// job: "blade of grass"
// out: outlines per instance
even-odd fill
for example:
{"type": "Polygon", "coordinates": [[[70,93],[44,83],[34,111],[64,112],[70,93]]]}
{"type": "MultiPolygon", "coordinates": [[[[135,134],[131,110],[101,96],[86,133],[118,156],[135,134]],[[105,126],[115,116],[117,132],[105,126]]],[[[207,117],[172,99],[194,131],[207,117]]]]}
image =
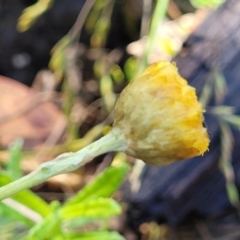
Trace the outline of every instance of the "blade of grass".
{"type": "Polygon", "coordinates": [[[227,90],[227,86],[226,81],[224,76],[220,70],[216,68],[214,70],[214,75],[215,79],[214,83],[215,87],[215,98],[217,103],[219,104],[223,101],[227,90]]]}
{"type": "Polygon", "coordinates": [[[145,69],[148,64],[148,58],[152,51],[155,37],[157,30],[159,26],[163,20],[166,14],[167,9],[169,2],[169,0],[160,0],[156,1],[156,4],[152,20],[151,24],[147,41],[147,44],[141,61],[138,70],[138,72],[140,72],[144,69],[145,69]]]}
{"type": "Polygon", "coordinates": [[[22,156],[21,151],[22,153],[23,140],[21,139],[17,139],[16,141],[11,144],[10,145],[9,147],[10,157],[6,165],[6,171],[9,176],[14,180],[19,178],[22,176],[22,172],[20,164],[21,158],[22,156]]]}
{"type": "Polygon", "coordinates": [[[219,119],[219,123],[221,132],[221,150],[220,167],[226,179],[226,189],[228,196],[229,200],[233,206],[235,206],[238,210],[239,208],[239,195],[235,182],[235,175],[233,167],[231,163],[232,151],[234,140],[231,130],[231,129],[227,123],[219,119]]]}

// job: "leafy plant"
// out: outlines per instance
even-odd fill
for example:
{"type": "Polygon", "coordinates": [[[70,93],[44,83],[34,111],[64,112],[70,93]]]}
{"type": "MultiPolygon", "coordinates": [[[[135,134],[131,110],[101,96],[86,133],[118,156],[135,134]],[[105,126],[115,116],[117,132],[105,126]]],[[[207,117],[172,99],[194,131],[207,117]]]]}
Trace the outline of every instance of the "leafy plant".
{"type": "MultiPolygon", "coordinates": [[[[22,240],[33,239],[41,240],[46,239],[54,239],[58,240],[65,239],[95,239],[99,236],[97,239],[121,240],[124,238],[116,232],[110,232],[108,229],[101,227],[110,217],[115,216],[121,213],[121,206],[114,200],[109,198],[121,184],[127,172],[128,168],[126,164],[108,168],[96,177],[93,182],[86,186],[74,196],[62,204],[55,202],[48,204],[30,190],[25,190],[16,194],[10,199],[3,200],[0,204],[1,224],[0,239],[15,239],[17,238],[22,240]],[[91,231],[85,229],[89,225],[97,226],[91,231]]],[[[1,186],[13,180],[12,173],[19,173],[20,167],[21,149],[22,143],[19,139],[10,148],[10,160],[5,172],[0,172],[0,184],[1,186]]]]}
{"type": "MultiPolygon", "coordinates": [[[[109,197],[120,185],[127,171],[127,165],[122,165],[118,167],[109,167],[92,182],[63,204],[56,202],[49,204],[29,190],[24,190],[3,201],[0,205],[1,222],[0,235],[1,239],[49,239],[57,240],[68,239],[98,239],[111,240],[124,239],[118,233],[109,231],[102,225],[111,217],[117,215],[121,212],[120,205],[109,197]],[[89,230],[89,225],[98,227],[89,230]],[[20,211],[21,207],[27,211],[20,211]]],[[[84,23],[88,32],[92,33],[90,41],[91,46],[97,48],[104,48],[111,23],[111,16],[115,1],[100,1],[87,0],[73,28],[52,49],[52,57],[48,67],[55,73],[56,85],[63,81],[62,87],[63,99],[62,109],[68,121],[67,134],[67,146],[68,150],[76,151],[86,146],[102,134],[104,124],[100,124],[93,127],[82,138],[78,138],[77,133],[78,124],[73,121],[72,114],[77,98],[77,91],[71,83],[71,77],[69,72],[75,68],[76,56],[69,56],[68,52],[78,40],[84,23]]],[[[116,52],[104,53],[101,58],[95,61],[94,68],[95,75],[99,81],[99,90],[104,108],[108,113],[112,111],[116,98],[114,90],[114,83],[122,83],[125,76],[130,80],[135,76],[136,70],[141,71],[147,67],[149,55],[152,51],[157,28],[166,15],[169,0],[156,1],[156,6],[149,31],[147,44],[142,58],[138,67],[136,58],[130,57],[124,64],[124,73],[114,57],[116,52]]],[[[59,156],[53,163],[46,164],[39,168],[37,178],[31,178],[36,172],[29,176],[23,178],[24,187],[29,187],[45,180],[54,175],[73,170],[82,165],[81,157],[85,156],[83,163],[93,157],[90,150],[100,149],[100,153],[114,149],[115,140],[112,136],[103,152],[101,148],[105,142],[101,145],[93,144],[81,152],[74,154],[70,153],[59,156]]],[[[231,158],[229,150],[232,143],[229,128],[224,122],[230,123],[239,128],[239,117],[235,115],[225,114],[230,108],[214,108],[215,114],[221,115],[223,121],[222,126],[222,145],[226,147],[222,149],[221,165],[224,172],[233,176],[227,184],[227,188],[231,202],[235,205],[238,200],[238,194],[235,188],[233,170],[230,162],[231,158]]],[[[11,157],[6,166],[6,171],[0,173],[0,186],[5,185],[23,176],[20,165],[22,141],[18,140],[10,149],[11,157]]],[[[24,10],[17,27],[19,31],[25,31],[30,28],[37,18],[51,7],[53,0],[38,0],[37,3],[24,10]]],[[[213,94],[220,103],[224,97],[226,84],[220,72],[215,70],[215,82],[208,82],[204,88],[202,99],[205,107],[213,94]]],[[[190,0],[195,7],[216,6],[221,4],[224,0],[190,0]]],[[[21,190],[12,184],[16,191],[21,190]]]]}

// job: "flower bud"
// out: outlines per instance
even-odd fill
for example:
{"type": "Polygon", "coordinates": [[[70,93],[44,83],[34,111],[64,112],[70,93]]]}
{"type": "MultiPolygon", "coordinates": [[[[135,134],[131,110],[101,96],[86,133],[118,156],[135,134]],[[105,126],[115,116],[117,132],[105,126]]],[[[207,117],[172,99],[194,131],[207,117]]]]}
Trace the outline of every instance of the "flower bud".
{"type": "Polygon", "coordinates": [[[162,61],[151,65],[139,75],[133,79],[127,87],[122,92],[115,106],[114,121],[113,128],[121,132],[127,142],[127,149],[125,152],[129,155],[155,165],[164,165],[175,161],[189,158],[203,154],[208,149],[209,139],[207,131],[203,124],[203,110],[201,105],[197,99],[195,89],[188,85],[187,81],[180,76],[175,65],[168,62],[162,61]]]}

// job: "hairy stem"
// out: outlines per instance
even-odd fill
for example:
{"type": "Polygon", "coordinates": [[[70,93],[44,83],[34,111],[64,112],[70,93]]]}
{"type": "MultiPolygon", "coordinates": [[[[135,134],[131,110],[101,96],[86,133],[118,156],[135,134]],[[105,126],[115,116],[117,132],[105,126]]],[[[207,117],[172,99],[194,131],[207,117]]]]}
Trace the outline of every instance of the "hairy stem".
{"type": "Polygon", "coordinates": [[[10,183],[5,186],[0,188],[0,200],[7,198],[20,191],[24,189],[32,187],[41,183],[54,176],[65,173],[73,171],[77,169],[81,166],[91,161],[95,157],[101,154],[111,151],[122,151],[126,150],[127,144],[121,133],[119,129],[113,129],[110,133],[89,145],[78,151],[74,153],[65,153],[60,155],[54,159],[48,162],[42,164],[35,170],[31,173],[15,181],[10,183]]]}

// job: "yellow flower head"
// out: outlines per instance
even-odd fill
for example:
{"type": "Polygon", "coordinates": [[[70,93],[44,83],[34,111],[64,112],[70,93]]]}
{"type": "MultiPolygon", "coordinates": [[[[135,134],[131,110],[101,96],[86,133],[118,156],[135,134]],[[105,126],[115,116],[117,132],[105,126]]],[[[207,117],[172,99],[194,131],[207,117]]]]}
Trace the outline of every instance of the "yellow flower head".
{"type": "Polygon", "coordinates": [[[151,65],[144,71],[134,79],[130,83],[122,92],[116,104],[115,113],[114,127],[121,131],[128,143],[126,153],[131,156],[141,159],[147,163],[158,165],[168,164],[174,161],[189,158],[203,154],[208,149],[209,139],[206,128],[203,125],[203,112],[201,104],[197,100],[195,89],[187,84],[187,81],[180,76],[176,66],[168,62],[162,61],[151,65]]]}

